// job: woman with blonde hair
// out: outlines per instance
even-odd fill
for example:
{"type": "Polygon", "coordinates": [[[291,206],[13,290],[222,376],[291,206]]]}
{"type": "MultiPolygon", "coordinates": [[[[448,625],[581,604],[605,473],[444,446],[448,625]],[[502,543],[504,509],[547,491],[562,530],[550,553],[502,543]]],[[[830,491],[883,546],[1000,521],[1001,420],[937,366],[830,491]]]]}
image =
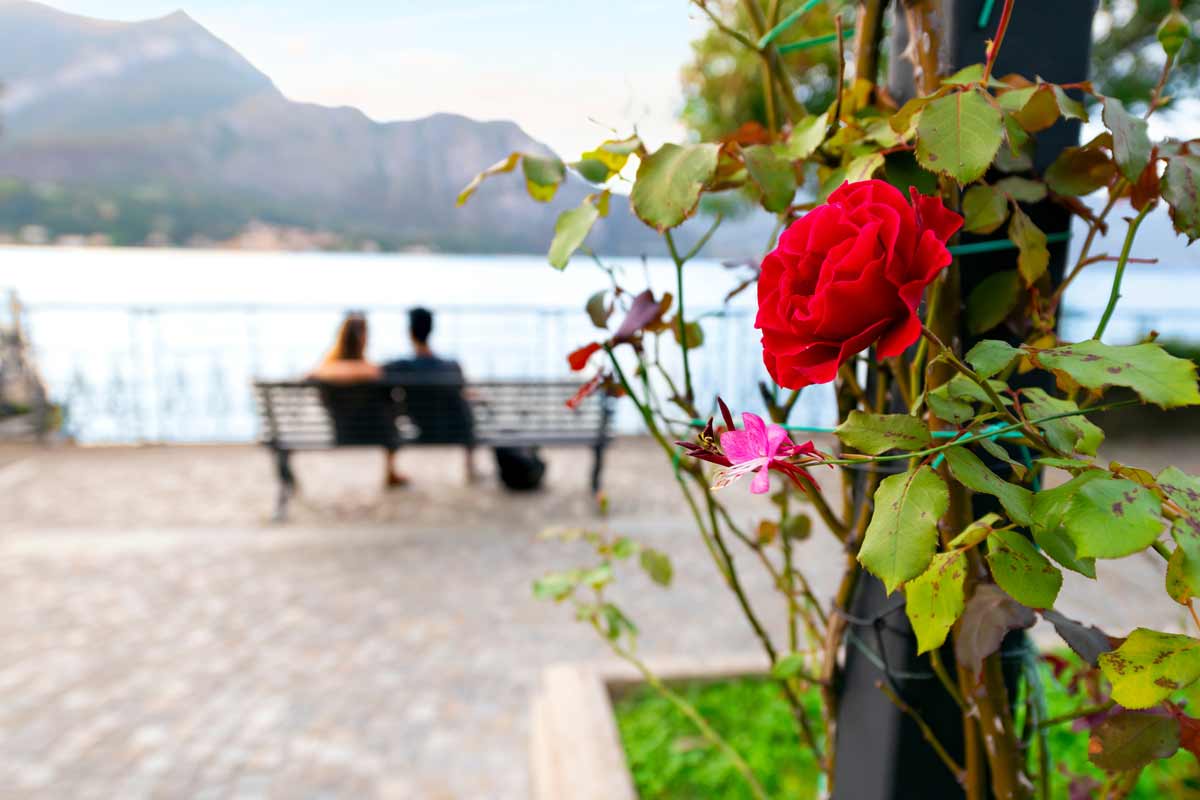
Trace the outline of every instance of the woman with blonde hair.
{"type": "Polygon", "coordinates": [[[334,345],[317,367],[308,374],[307,378],[323,384],[322,399],[334,423],[336,442],[340,445],[364,445],[383,444],[386,453],[385,468],[385,485],[389,487],[404,486],[409,479],[396,470],[395,459],[399,446],[399,434],[396,424],[396,408],[387,386],[357,386],[357,384],[374,384],[382,378],[381,368],[366,358],[368,330],[365,316],[360,312],[348,312],[339,328],[334,345]]]}

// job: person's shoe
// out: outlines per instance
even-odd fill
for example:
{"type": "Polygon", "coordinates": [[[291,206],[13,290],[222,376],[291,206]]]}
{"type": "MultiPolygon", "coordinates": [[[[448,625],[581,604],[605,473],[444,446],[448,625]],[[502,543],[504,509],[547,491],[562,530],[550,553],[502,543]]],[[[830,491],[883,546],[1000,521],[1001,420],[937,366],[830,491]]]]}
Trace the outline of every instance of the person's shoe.
{"type": "Polygon", "coordinates": [[[410,479],[405,475],[393,472],[389,473],[385,481],[385,487],[389,489],[406,487],[410,483],[410,479]]]}

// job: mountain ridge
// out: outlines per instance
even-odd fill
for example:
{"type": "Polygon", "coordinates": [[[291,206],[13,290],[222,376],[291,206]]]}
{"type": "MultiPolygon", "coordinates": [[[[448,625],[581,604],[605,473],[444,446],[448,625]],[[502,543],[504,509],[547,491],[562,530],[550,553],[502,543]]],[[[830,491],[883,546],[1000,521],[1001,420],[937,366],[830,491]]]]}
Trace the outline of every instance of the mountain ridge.
{"type": "MultiPolygon", "coordinates": [[[[5,125],[0,141],[0,230],[12,235],[30,225],[47,229],[47,236],[108,234],[116,244],[222,242],[257,222],[336,233],[341,246],[467,252],[545,252],[560,211],[578,204],[590,188],[580,179],[567,180],[549,205],[530,200],[518,175],[487,182],[465,208],[455,209],[454,197],[476,172],[516,150],[544,154],[552,151],[509,120],[478,121],[460,114],[441,113],[410,120],[376,121],[353,106],[327,106],[288,99],[265,73],[183,11],[139,22],[113,22],[64,13],[32,0],[0,0],[0,78],[9,88],[0,99],[5,125]]],[[[587,241],[595,250],[616,255],[661,254],[659,239],[618,200],[587,241]]],[[[715,245],[727,255],[741,251],[735,237],[723,236],[715,245]]]]}

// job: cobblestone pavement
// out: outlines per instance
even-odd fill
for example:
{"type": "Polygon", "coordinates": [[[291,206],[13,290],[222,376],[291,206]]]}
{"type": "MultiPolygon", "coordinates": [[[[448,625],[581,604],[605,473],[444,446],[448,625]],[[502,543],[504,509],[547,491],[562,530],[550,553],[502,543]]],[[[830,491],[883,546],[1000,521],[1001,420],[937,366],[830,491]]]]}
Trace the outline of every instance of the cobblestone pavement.
{"type": "MultiPolygon", "coordinates": [[[[30,451],[0,461],[0,584],[5,587],[5,613],[0,616],[0,798],[381,798],[513,800],[527,797],[527,703],[541,669],[553,661],[602,658],[606,651],[562,609],[531,599],[530,578],[581,561],[580,546],[538,540],[543,524],[598,524],[583,488],[587,463],[576,454],[551,453],[551,487],[534,497],[504,495],[487,482],[467,490],[455,476],[460,460],[432,453],[405,455],[415,488],[384,495],[374,488],[376,453],[322,454],[299,460],[306,496],[289,527],[258,523],[270,506],[272,487],[266,456],[247,447],[30,451]]],[[[747,653],[755,646],[701,546],[683,522],[673,518],[672,480],[643,442],[615,447],[609,472],[614,511],[610,526],[672,553],[678,579],[670,591],[659,590],[638,573],[623,574],[617,598],[643,629],[642,650],[648,657],[747,653]]],[[[1068,582],[1065,609],[1086,620],[1162,626],[1180,614],[1160,601],[1161,569],[1144,559],[1123,583],[1068,582]]],[[[815,536],[801,551],[821,596],[831,591],[838,555],[825,536],[815,536]]],[[[745,560],[751,593],[770,615],[765,581],[745,560]]],[[[737,514],[750,522],[761,499],[731,493],[737,514]]]]}

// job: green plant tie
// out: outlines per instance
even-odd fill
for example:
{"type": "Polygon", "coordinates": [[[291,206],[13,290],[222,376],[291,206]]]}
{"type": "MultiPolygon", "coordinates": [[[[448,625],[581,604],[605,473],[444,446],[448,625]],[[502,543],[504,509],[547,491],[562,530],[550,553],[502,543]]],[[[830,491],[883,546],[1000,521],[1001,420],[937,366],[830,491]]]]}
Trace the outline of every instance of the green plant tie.
{"type": "Polygon", "coordinates": [[[994,7],[994,0],[984,0],[984,2],[977,22],[977,26],[980,30],[986,28],[991,17],[994,7]]]}
{"type": "MultiPolygon", "coordinates": [[[[837,34],[833,33],[779,46],[776,51],[782,54],[787,54],[834,42],[837,40],[837,34]]],[[[854,27],[848,27],[843,30],[843,38],[850,38],[854,33],[854,27]]]]}
{"type": "MultiPolygon", "coordinates": [[[[1019,247],[1010,239],[999,239],[986,241],[955,245],[947,248],[952,255],[959,256],[1013,249],[1019,247]]],[[[1070,231],[1046,234],[1047,245],[1069,241],[1071,237],[1070,231]]]]}
{"type": "Polygon", "coordinates": [[[759,39],[757,45],[760,50],[765,49],[779,36],[799,20],[809,11],[823,0],[808,0],[801,7],[788,15],[759,39]]]}

